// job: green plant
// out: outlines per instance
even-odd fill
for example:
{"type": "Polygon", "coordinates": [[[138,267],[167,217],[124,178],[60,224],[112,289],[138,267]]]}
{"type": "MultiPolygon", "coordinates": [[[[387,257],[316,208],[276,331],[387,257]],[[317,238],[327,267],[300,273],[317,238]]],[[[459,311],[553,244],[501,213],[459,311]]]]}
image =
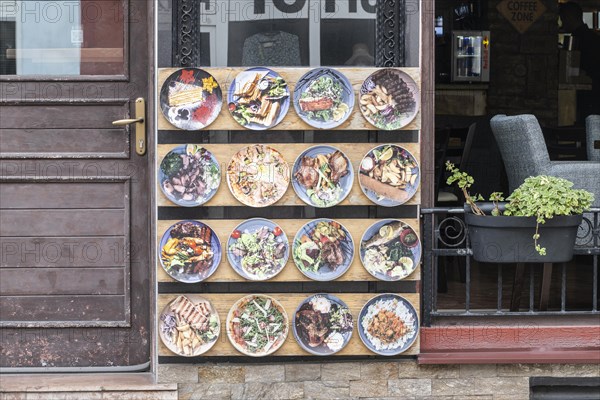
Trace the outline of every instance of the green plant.
{"type": "MultiPolygon", "coordinates": [[[[539,175],[541,176],[529,177],[506,199],[508,202],[503,213],[499,207],[499,202],[504,201],[503,193],[495,192],[491,194],[489,200],[495,204],[491,214],[495,216],[519,216],[536,218],[536,229],[533,237],[536,251],[541,255],[546,255],[546,249],[538,244],[539,234],[539,225],[545,223],[547,219],[561,215],[574,215],[581,214],[590,207],[594,199],[593,194],[583,189],[572,189],[573,183],[565,179],[551,176],[539,175]]],[[[446,169],[451,172],[451,176],[446,180],[448,184],[456,183],[463,193],[465,200],[475,215],[485,216],[485,213],[474,203],[483,199],[481,195],[471,196],[468,190],[474,183],[473,177],[455,167],[452,163],[446,162],[446,169]]]]}
{"type": "Polygon", "coordinates": [[[565,179],[551,176],[540,175],[535,177],[529,177],[507,198],[508,202],[503,215],[513,216],[536,217],[536,231],[533,237],[536,249],[540,255],[545,255],[546,249],[540,246],[537,242],[540,236],[538,232],[540,224],[544,224],[547,220],[559,215],[574,215],[581,214],[592,205],[594,198],[593,194],[583,189],[572,189],[573,183],[565,179]]]}

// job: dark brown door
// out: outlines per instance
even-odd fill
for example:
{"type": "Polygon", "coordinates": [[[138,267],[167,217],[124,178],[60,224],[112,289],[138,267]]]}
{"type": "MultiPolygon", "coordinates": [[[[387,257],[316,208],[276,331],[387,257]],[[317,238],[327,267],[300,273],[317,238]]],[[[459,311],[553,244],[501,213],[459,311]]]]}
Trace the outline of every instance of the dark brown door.
{"type": "MultiPolygon", "coordinates": [[[[0,367],[10,369],[27,367],[58,369],[89,367],[115,367],[132,370],[145,368],[150,361],[151,199],[150,191],[152,143],[148,143],[148,155],[136,155],[135,125],[113,126],[112,121],[135,117],[137,98],[152,99],[152,1],[128,0],[84,0],[56,2],[28,1],[1,1],[0,20],[4,34],[0,40],[0,145],[0,367]]],[[[147,133],[152,133],[152,120],[146,122],[147,133]]],[[[150,100],[145,109],[151,110],[154,104],[150,100]]]]}

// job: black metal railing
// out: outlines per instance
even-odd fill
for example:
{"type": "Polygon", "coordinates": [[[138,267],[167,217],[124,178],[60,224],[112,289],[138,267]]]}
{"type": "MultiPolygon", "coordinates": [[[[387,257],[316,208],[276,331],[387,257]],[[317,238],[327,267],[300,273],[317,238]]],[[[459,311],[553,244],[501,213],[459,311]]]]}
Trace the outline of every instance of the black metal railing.
{"type": "MultiPolygon", "coordinates": [[[[535,276],[540,270],[540,264],[496,264],[495,291],[495,307],[489,307],[491,293],[488,291],[487,305],[482,306],[480,301],[472,300],[472,288],[481,286],[477,280],[480,275],[473,275],[473,268],[484,268],[489,276],[491,264],[478,263],[473,260],[468,228],[464,221],[464,208],[432,208],[421,210],[423,245],[423,324],[430,327],[435,317],[494,317],[544,315],[600,315],[598,308],[598,261],[600,254],[600,208],[595,208],[584,214],[584,219],[578,230],[574,262],[560,264],[560,276],[559,291],[556,283],[551,287],[549,282],[545,289],[554,300],[560,295],[560,304],[553,307],[542,306],[542,299],[536,307],[535,297],[536,281],[535,276]],[[517,281],[516,274],[512,284],[512,295],[510,307],[507,303],[505,286],[511,281],[506,272],[509,268],[519,272],[523,276],[528,268],[528,306],[524,308],[520,307],[521,285],[526,279],[517,281]],[[567,304],[568,274],[577,274],[580,280],[583,273],[586,283],[591,283],[591,298],[572,287],[570,293],[579,300],[577,306],[571,307],[567,304]],[[460,268],[460,283],[451,286],[447,285],[447,275],[440,274],[450,262],[460,268]],[[441,291],[445,297],[451,296],[454,301],[448,302],[438,301],[441,291]],[[581,264],[585,264],[585,268],[571,268],[581,264]],[[581,296],[585,296],[582,306],[581,296]]],[[[552,265],[545,264],[543,268],[549,268],[551,277],[552,265]]]]}

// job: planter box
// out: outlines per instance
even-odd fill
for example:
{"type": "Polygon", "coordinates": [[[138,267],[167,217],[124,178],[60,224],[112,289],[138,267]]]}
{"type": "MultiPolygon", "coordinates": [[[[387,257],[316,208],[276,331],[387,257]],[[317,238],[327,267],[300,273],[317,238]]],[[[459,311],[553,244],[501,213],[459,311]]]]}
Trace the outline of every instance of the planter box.
{"type": "MultiPolygon", "coordinates": [[[[474,259],[479,262],[512,263],[523,262],[550,263],[569,262],[572,258],[578,228],[582,221],[582,215],[566,216],[557,216],[551,219],[547,219],[545,224],[540,225],[538,242],[541,246],[546,248],[546,256],[541,256],[535,249],[533,237],[537,220],[533,217],[493,216],[489,215],[483,216],[474,215],[468,206],[465,206],[465,220],[468,230],[474,259]]],[[[487,203],[479,205],[486,214],[491,212],[493,205],[487,203]]]]}

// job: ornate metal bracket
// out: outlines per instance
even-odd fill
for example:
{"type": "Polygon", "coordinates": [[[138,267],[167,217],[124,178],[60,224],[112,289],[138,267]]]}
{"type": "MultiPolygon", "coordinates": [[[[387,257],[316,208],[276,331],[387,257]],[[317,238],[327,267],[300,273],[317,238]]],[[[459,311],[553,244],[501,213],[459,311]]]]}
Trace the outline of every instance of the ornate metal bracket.
{"type": "Polygon", "coordinates": [[[406,0],[379,0],[377,4],[376,63],[377,67],[397,67],[405,65],[405,39],[404,41],[406,26],[406,0]]]}
{"type": "Polygon", "coordinates": [[[174,0],[173,3],[173,66],[184,67],[191,67],[200,65],[200,31],[199,29],[201,0],[174,0]]]}

